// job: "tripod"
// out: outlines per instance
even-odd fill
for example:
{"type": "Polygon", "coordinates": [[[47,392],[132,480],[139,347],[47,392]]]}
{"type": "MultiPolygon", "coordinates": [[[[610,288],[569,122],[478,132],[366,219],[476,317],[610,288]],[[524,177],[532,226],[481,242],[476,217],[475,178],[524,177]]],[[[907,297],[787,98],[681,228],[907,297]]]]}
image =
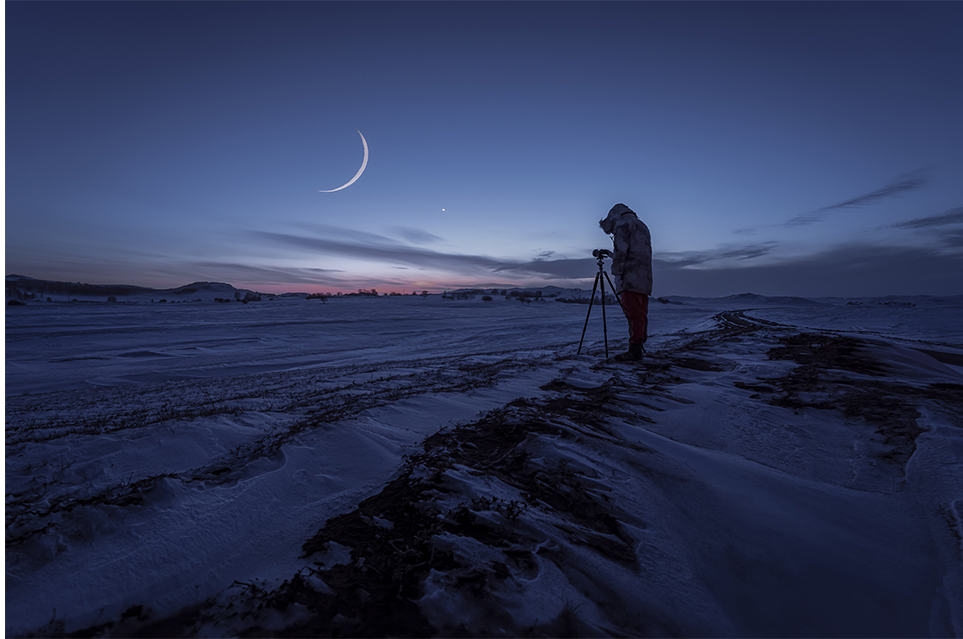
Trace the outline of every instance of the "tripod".
{"type": "MultiPolygon", "coordinates": [[[[603,321],[603,329],[606,360],[609,356],[607,338],[607,326],[605,308],[605,281],[608,280],[611,289],[615,294],[615,288],[608,275],[604,270],[604,260],[606,256],[611,256],[611,252],[605,249],[595,249],[592,254],[597,258],[598,269],[598,273],[596,274],[587,314],[577,354],[580,354],[592,307],[597,288],[601,288],[601,298],[603,321]]],[[[624,313],[624,306],[616,293],[615,297],[624,313]]]]}

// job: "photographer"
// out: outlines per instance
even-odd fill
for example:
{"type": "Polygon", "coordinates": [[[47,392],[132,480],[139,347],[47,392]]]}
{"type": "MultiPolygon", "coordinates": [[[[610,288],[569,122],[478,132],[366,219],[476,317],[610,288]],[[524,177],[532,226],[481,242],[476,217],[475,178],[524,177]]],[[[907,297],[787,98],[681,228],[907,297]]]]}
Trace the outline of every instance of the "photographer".
{"type": "Polygon", "coordinates": [[[647,338],[648,297],[652,290],[652,254],[650,232],[646,225],[637,217],[636,213],[620,202],[612,208],[604,219],[600,220],[599,225],[606,234],[613,235],[614,249],[612,256],[611,272],[615,279],[616,292],[620,297],[629,326],[629,351],[615,356],[615,360],[624,361],[641,360],[643,351],[643,345],[647,338]]]}

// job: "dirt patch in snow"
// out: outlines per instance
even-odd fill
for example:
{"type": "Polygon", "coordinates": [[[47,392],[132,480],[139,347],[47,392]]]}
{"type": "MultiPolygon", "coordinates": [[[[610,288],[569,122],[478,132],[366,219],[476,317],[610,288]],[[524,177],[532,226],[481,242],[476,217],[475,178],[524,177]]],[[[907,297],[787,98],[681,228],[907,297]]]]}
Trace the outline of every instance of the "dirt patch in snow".
{"type": "MultiPolygon", "coordinates": [[[[634,415],[619,409],[614,397],[618,390],[612,382],[589,388],[570,386],[561,378],[547,386],[559,395],[544,401],[521,398],[475,422],[440,432],[425,439],[423,452],[409,457],[400,475],[353,510],[330,519],[302,546],[303,556],[313,563],[274,589],[258,584],[237,584],[246,604],[224,600],[202,607],[190,608],[173,617],[135,628],[136,637],[235,633],[239,636],[471,636],[498,634],[541,636],[619,634],[678,634],[669,622],[646,618],[645,611],[621,611],[620,630],[592,625],[575,608],[564,603],[553,617],[519,627],[492,602],[493,592],[509,593],[540,572],[543,561],[565,566],[568,547],[579,548],[633,572],[638,571],[637,539],[629,532],[605,491],[604,480],[593,467],[544,455],[545,441],[614,440],[619,434],[605,424],[614,418],[631,419],[634,415]],[[446,596],[469,599],[485,610],[486,619],[466,625],[433,626],[419,605],[428,581],[444,582],[446,596]],[[347,557],[332,565],[329,557],[340,548],[350,549],[347,557]],[[496,489],[483,493],[475,485],[479,476],[496,489]],[[212,619],[220,617],[216,630],[211,630],[212,619]]],[[[621,444],[647,453],[645,448],[621,439],[621,444]]],[[[125,623],[109,631],[114,635],[125,623]]]]}
{"type": "Polygon", "coordinates": [[[799,365],[783,377],[759,379],[756,383],[736,382],[736,387],[767,395],[769,404],[797,411],[806,409],[839,410],[848,420],[861,421],[873,427],[881,439],[883,450],[877,454],[881,459],[904,468],[916,449],[916,440],[924,430],[917,422],[921,416],[918,407],[922,400],[933,400],[947,407],[963,405],[963,385],[940,383],[918,386],[886,379],[885,367],[864,352],[865,343],[857,338],[818,333],[803,333],[782,336],[780,344],[767,351],[770,360],[791,360],[799,365]]]}

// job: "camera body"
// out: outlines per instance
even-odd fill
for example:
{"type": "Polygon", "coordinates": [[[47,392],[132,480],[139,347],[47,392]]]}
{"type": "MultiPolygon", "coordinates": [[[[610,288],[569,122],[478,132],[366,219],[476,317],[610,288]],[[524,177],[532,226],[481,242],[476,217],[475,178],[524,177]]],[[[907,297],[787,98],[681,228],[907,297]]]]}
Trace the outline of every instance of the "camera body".
{"type": "Polygon", "coordinates": [[[605,249],[595,249],[592,253],[593,257],[601,259],[612,256],[612,251],[605,249]]]}

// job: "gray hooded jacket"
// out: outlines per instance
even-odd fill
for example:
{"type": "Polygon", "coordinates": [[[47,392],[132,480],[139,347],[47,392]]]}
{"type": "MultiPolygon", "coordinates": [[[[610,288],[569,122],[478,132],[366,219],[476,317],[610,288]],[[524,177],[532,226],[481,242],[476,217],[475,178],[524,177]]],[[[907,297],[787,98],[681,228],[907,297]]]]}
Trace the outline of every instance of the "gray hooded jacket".
{"type": "Polygon", "coordinates": [[[604,232],[613,235],[614,249],[611,271],[615,279],[615,283],[618,293],[624,290],[649,295],[652,291],[652,258],[651,239],[649,230],[633,211],[623,204],[616,204],[599,224],[604,232]]]}

